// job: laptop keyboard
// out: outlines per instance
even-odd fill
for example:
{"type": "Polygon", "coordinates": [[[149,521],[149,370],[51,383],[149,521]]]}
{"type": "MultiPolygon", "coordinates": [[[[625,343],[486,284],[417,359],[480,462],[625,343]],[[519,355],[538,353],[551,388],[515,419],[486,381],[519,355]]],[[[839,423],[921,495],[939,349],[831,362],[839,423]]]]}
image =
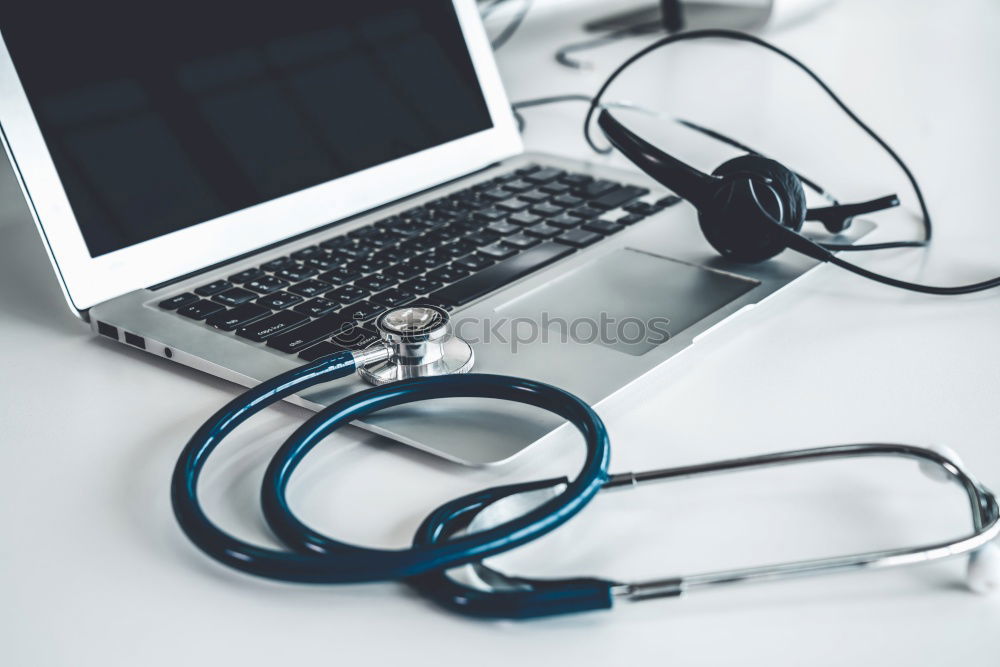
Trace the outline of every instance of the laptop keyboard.
{"type": "Polygon", "coordinates": [[[680,200],[672,195],[650,202],[647,189],[533,164],[294,252],[158,302],[159,307],[254,342],[309,361],[340,350],[363,348],[378,338],[371,321],[388,308],[419,302],[453,310],[615,233],[680,200]]]}

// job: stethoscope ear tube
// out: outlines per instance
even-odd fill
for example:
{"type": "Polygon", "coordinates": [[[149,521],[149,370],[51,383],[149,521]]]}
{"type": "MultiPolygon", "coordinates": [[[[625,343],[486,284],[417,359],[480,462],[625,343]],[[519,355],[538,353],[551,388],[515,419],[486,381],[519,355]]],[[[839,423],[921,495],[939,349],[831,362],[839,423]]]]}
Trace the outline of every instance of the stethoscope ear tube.
{"type": "MultiPolygon", "coordinates": [[[[604,488],[629,488],[646,482],[676,480],[718,473],[823,460],[879,456],[903,457],[917,461],[932,478],[957,482],[967,494],[974,529],[970,534],[944,542],[834,557],[683,576],[643,582],[612,582],[595,579],[548,580],[511,576],[481,562],[468,566],[477,575],[475,585],[458,582],[446,571],[432,572],[409,581],[418,591],[445,608],[470,616],[498,618],[524,618],[610,608],[614,599],[637,601],[680,596],[693,590],[754,581],[771,581],[841,571],[915,564],[962,555],[969,556],[968,585],[975,591],[990,592],[1000,586],[1000,558],[995,540],[1000,536],[1000,507],[995,496],[966,471],[957,457],[947,452],[910,445],[869,443],[809,448],[665,469],[611,475],[604,488]]],[[[480,530],[506,515],[504,503],[518,505],[518,494],[526,499],[539,490],[556,487],[563,482],[557,479],[489,489],[447,503],[428,516],[416,534],[415,542],[446,540],[463,529],[480,530]]]]}

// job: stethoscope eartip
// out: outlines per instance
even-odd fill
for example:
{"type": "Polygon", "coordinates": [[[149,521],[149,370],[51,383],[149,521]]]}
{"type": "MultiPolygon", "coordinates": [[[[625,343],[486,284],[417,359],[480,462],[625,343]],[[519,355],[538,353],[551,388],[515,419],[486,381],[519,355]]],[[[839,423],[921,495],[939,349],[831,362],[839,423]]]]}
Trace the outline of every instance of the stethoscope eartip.
{"type": "Polygon", "coordinates": [[[985,595],[993,594],[1000,590],[1000,546],[993,542],[971,553],[968,560],[966,578],[966,583],[970,590],[978,594],[985,595]]]}

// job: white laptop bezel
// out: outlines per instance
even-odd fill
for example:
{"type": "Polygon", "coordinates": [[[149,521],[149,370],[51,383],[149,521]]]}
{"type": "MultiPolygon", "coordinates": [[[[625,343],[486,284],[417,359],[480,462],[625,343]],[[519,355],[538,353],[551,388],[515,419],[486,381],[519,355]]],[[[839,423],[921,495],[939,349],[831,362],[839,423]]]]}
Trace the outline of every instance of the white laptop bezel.
{"type": "Polygon", "coordinates": [[[5,147],[68,300],[77,314],[103,301],[186,274],[423,190],[522,152],[522,143],[474,0],[453,0],[458,18],[494,127],[411,155],[94,258],[88,250],[2,36],[0,26],[0,129],[5,147]]]}

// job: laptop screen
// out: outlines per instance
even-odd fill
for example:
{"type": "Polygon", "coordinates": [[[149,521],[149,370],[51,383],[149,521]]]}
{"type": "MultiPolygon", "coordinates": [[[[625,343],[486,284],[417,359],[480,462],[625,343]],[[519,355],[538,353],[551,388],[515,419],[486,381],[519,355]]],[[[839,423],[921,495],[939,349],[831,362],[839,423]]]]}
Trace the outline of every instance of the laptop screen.
{"type": "Polygon", "coordinates": [[[180,0],[152,4],[127,0],[98,0],[75,3],[37,0],[0,7],[0,28],[89,250],[95,257],[493,127],[451,0],[368,0],[352,2],[289,0],[273,3],[180,0]]]}

